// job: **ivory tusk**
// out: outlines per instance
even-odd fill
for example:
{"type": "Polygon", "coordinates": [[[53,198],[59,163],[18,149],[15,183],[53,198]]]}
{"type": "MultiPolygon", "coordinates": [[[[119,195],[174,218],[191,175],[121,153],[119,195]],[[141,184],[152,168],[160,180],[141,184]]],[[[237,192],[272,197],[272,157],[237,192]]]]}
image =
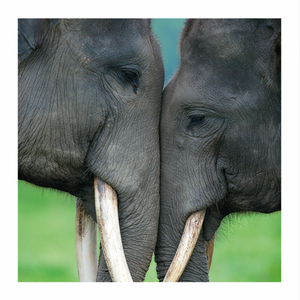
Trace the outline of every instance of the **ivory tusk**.
{"type": "Polygon", "coordinates": [[[205,210],[202,210],[191,215],[187,220],[182,237],[180,241],[179,245],[173,260],[165,277],[163,282],[177,282],[180,278],[191,256],[199,236],[202,226],[204,219],[205,214],[205,210]]]}
{"type": "Polygon", "coordinates": [[[118,212],[118,204],[116,192],[107,184],[96,177],[94,182],[95,194],[95,206],[101,241],[101,243],[104,255],[111,277],[114,282],[131,282],[133,281],[130,274],[126,260],[123,248],[120,231],[118,212]]]}
{"type": "Polygon", "coordinates": [[[215,234],[214,234],[212,239],[210,241],[206,242],[205,241],[206,249],[206,253],[208,265],[208,269],[210,272],[210,270],[212,259],[214,247],[215,238],[215,234]]]}
{"type": "Polygon", "coordinates": [[[86,210],[80,198],[76,198],[75,226],[75,240],[76,248],[77,266],[79,278],[79,282],[96,282],[97,270],[97,228],[96,224],[86,210]]]}

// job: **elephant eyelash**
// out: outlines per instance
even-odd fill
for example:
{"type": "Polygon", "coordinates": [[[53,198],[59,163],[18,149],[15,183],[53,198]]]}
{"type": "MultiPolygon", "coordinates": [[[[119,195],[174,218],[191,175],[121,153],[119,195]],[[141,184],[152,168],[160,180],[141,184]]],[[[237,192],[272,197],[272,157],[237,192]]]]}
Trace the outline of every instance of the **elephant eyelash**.
{"type": "Polygon", "coordinates": [[[137,89],[139,85],[139,76],[136,72],[132,71],[125,70],[127,71],[122,71],[124,74],[125,79],[131,84],[133,88],[133,92],[136,94],[137,93],[137,89]]]}
{"type": "Polygon", "coordinates": [[[130,84],[133,89],[133,91],[136,95],[138,89],[140,85],[139,80],[140,76],[140,72],[138,66],[137,68],[129,67],[119,66],[117,67],[109,68],[109,72],[111,72],[112,76],[116,78],[120,81],[121,81],[123,85],[125,85],[130,84]]]}
{"type": "Polygon", "coordinates": [[[201,125],[204,121],[205,120],[205,116],[201,115],[197,115],[199,116],[194,116],[190,118],[190,122],[188,126],[188,129],[192,129],[193,128],[197,125],[201,125]]]}

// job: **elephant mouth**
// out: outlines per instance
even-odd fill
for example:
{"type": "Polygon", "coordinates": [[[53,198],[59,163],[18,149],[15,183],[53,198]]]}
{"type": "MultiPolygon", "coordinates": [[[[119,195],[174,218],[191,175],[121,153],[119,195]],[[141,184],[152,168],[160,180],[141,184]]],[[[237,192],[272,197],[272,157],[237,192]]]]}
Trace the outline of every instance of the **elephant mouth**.
{"type": "MultiPolygon", "coordinates": [[[[192,254],[199,236],[203,223],[205,216],[206,209],[193,213],[187,220],[185,226],[184,231],[175,255],[166,275],[163,282],[177,282],[180,278],[192,254]]],[[[205,242],[206,246],[206,254],[209,270],[211,264],[214,246],[214,237],[209,242],[205,242]]]]}
{"type": "MultiPolygon", "coordinates": [[[[112,280],[116,282],[131,282],[133,281],[129,271],[125,256],[121,238],[118,213],[118,201],[116,192],[106,183],[95,177],[94,184],[96,213],[103,252],[112,280]]],[[[77,198],[76,203],[75,226],[76,255],[79,280],[83,282],[95,282],[97,275],[97,225],[86,210],[80,198],[77,198]]]]}

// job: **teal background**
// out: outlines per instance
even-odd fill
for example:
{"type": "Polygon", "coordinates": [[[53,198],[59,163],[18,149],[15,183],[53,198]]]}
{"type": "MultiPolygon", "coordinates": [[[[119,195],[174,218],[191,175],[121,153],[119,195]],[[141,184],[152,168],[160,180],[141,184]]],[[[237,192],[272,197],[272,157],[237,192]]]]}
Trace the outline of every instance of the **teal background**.
{"type": "MultiPolygon", "coordinates": [[[[54,190],[40,188],[24,182],[19,181],[18,188],[18,282],[78,282],[76,262],[74,227],[75,213],[75,197],[54,190]]],[[[210,280],[217,282],[260,282],[281,281],[281,212],[269,215],[257,214],[234,215],[226,218],[217,233],[214,254],[210,274],[210,280]]],[[[166,84],[174,74],[179,64],[178,40],[181,29],[184,23],[184,19],[154,19],[152,25],[155,35],[160,41],[165,67],[166,84]]],[[[145,278],[145,282],[156,282],[155,262],[153,260],[145,278]]]]}

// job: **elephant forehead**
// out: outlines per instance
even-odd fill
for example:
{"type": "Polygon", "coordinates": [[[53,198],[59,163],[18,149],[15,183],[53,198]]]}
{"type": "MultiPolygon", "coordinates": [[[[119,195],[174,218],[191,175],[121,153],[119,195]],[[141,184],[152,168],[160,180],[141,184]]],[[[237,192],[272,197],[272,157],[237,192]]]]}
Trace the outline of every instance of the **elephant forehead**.
{"type": "Polygon", "coordinates": [[[176,84],[171,82],[165,89],[163,97],[163,112],[178,119],[178,113],[181,115],[184,111],[196,109],[207,113],[210,111],[222,115],[231,115],[237,112],[256,111],[264,105],[264,96],[265,90],[256,79],[250,80],[247,78],[238,78],[222,76],[216,72],[210,76],[208,71],[204,71],[205,75],[201,76],[194,70],[186,68],[183,72],[179,72],[176,79],[176,84]]]}
{"type": "Polygon", "coordinates": [[[81,30],[87,34],[91,34],[93,36],[105,35],[106,36],[117,36],[118,39],[122,39],[129,40],[134,39],[140,35],[146,36],[149,34],[150,30],[149,22],[144,19],[86,19],[82,19],[80,23],[81,30]]]}
{"type": "Polygon", "coordinates": [[[280,20],[268,19],[264,20],[254,19],[200,19],[192,21],[190,28],[185,29],[186,34],[183,34],[181,43],[184,47],[184,42],[202,50],[207,49],[211,54],[216,52],[219,56],[228,57],[240,55],[244,53],[247,54],[249,49],[252,53],[255,47],[260,47],[268,52],[267,42],[273,35],[273,34],[279,30],[280,24],[280,20]]]}
{"type": "Polygon", "coordinates": [[[228,77],[229,79],[244,77],[252,74],[264,78],[269,82],[274,76],[274,66],[276,62],[275,50],[278,43],[280,21],[276,20],[253,20],[197,20],[192,23],[191,27],[183,37],[181,41],[181,64],[187,65],[191,68],[197,68],[199,72],[209,71],[219,77],[219,72],[224,72],[222,78],[228,77]]]}
{"type": "Polygon", "coordinates": [[[135,61],[139,59],[152,49],[146,38],[149,34],[145,27],[140,24],[137,25],[129,20],[80,20],[80,22],[74,22],[67,26],[63,25],[63,39],[75,55],[79,57],[82,62],[89,63],[93,61],[97,61],[104,62],[109,64],[114,61],[123,61],[128,63],[130,59],[135,61]]]}

